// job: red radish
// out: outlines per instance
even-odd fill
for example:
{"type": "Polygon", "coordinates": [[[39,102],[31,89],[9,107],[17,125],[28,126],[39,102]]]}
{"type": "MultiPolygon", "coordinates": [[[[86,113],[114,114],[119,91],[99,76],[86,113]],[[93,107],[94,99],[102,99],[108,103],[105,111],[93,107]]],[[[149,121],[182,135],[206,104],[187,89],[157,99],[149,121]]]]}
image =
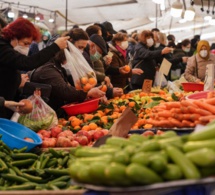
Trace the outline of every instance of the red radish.
{"type": "Polygon", "coordinates": [[[78,142],[74,140],[72,141],[71,142],[71,147],[76,147],[80,145],[79,142],[78,142]]]}
{"type": "Polygon", "coordinates": [[[43,140],[45,138],[50,138],[51,136],[51,131],[45,130],[40,130],[36,133],[39,134],[41,134],[43,136],[43,140]]]}
{"type": "Polygon", "coordinates": [[[78,135],[80,136],[76,136],[75,140],[81,145],[83,146],[88,145],[89,142],[87,137],[83,135],[78,135]]]}
{"type": "Polygon", "coordinates": [[[53,137],[57,137],[58,135],[58,134],[62,132],[62,128],[61,128],[57,126],[56,126],[52,128],[51,129],[51,136],[53,137]]]}
{"type": "Polygon", "coordinates": [[[71,147],[72,146],[71,141],[69,138],[65,137],[59,137],[57,140],[56,146],[59,147],[71,147]]]}
{"type": "Polygon", "coordinates": [[[56,143],[56,138],[46,138],[43,140],[42,147],[43,148],[55,147],[56,143]]]}
{"type": "Polygon", "coordinates": [[[92,139],[92,135],[90,135],[90,133],[84,130],[81,130],[77,132],[76,135],[77,136],[83,135],[87,137],[88,138],[88,142],[90,142],[92,139]]]}
{"type": "Polygon", "coordinates": [[[99,138],[104,136],[104,132],[100,130],[96,130],[98,131],[94,132],[93,136],[94,140],[100,139],[99,138]]]}

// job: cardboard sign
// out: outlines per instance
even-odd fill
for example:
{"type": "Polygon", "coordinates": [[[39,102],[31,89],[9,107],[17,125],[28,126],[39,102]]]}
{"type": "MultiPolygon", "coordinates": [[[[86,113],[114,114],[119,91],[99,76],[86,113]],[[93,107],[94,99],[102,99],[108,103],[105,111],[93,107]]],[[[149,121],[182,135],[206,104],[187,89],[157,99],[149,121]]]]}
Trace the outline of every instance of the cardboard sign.
{"type": "Polygon", "coordinates": [[[165,75],[168,76],[172,63],[171,63],[167,60],[164,58],[160,67],[159,72],[160,72],[165,75]]]}
{"type": "Polygon", "coordinates": [[[142,87],[142,91],[146,93],[150,93],[151,91],[153,81],[148,79],[145,79],[143,84],[142,87]]]}

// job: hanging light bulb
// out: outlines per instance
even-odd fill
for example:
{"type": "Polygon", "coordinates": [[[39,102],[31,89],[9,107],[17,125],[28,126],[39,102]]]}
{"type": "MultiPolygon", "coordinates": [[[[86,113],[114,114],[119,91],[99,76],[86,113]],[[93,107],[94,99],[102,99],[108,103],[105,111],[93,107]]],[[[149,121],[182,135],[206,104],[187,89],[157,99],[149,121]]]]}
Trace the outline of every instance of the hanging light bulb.
{"type": "Polygon", "coordinates": [[[28,16],[25,12],[25,15],[24,13],[22,17],[26,19],[28,18],[28,16]]]}
{"type": "Polygon", "coordinates": [[[205,21],[210,21],[212,18],[212,16],[208,15],[207,14],[204,18],[205,21]]]}
{"type": "Polygon", "coordinates": [[[13,12],[10,10],[7,15],[8,15],[9,18],[14,18],[15,15],[14,12],[13,12]]]}
{"type": "Polygon", "coordinates": [[[165,8],[165,4],[160,4],[160,10],[164,11],[166,7],[165,8]]]}
{"type": "Polygon", "coordinates": [[[215,25],[215,18],[213,17],[209,22],[210,25],[215,25]]]}
{"type": "Polygon", "coordinates": [[[170,13],[172,17],[179,18],[177,17],[181,17],[182,11],[183,6],[181,2],[180,4],[180,0],[178,0],[172,4],[170,13]]]}
{"type": "Polygon", "coordinates": [[[39,21],[40,19],[39,15],[38,17],[37,15],[35,18],[36,21],[39,21]]]}
{"type": "Polygon", "coordinates": [[[192,21],[194,19],[195,15],[195,8],[194,10],[193,6],[192,6],[188,8],[185,12],[184,18],[188,21],[192,21]]]}
{"type": "Polygon", "coordinates": [[[49,18],[49,22],[52,23],[54,22],[54,19],[53,18],[49,18]]]}

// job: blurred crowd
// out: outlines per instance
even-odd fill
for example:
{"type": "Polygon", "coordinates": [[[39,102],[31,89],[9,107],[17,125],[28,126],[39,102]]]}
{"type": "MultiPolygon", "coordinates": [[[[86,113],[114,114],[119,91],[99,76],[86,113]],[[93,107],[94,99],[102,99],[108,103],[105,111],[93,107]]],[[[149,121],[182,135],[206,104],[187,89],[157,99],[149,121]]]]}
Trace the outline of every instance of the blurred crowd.
{"type": "MultiPolygon", "coordinates": [[[[84,30],[77,25],[68,31],[58,34],[52,34],[47,31],[38,32],[40,30],[27,20],[22,18],[20,18],[9,24],[0,19],[0,86],[0,96],[8,101],[18,101],[25,96],[26,83],[36,83],[51,86],[51,90],[46,101],[56,112],[60,118],[65,115],[61,107],[66,104],[74,102],[82,102],[90,98],[101,98],[104,102],[108,99],[119,96],[132,90],[141,89],[145,80],[149,79],[154,82],[156,73],[159,69],[164,58],[172,64],[169,73],[166,77],[167,80],[172,81],[178,79],[182,76],[189,82],[204,82],[205,77],[206,65],[215,62],[215,48],[213,44],[211,46],[207,40],[201,40],[199,35],[195,35],[191,40],[185,39],[176,44],[176,40],[173,34],[166,35],[156,28],[128,34],[126,30],[116,31],[110,22],[96,23],[89,26],[84,30]],[[67,63],[64,50],[67,46],[67,40],[71,42],[80,52],[94,71],[97,79],[97,85],[88,91],[76,90],[72,76],[64,67],[67,63]],[[106,91],[100,90],[103,85],[107,87],[106,91]]],[[[0,117],[11,118],[11,112],[5,107],[3,112],[1,112],[0,117]]]]}

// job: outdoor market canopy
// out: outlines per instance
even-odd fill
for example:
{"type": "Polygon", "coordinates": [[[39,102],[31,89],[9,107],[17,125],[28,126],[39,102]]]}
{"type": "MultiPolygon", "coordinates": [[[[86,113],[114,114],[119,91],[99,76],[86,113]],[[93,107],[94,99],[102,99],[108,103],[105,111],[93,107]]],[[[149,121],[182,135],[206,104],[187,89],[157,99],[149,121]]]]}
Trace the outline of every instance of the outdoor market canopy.
{"type": "Polygon", "coordinates": [[[16,13],[17,10],[25,12],[33,12],[42,14],[44,18],[38,24],[46,26],[51,30],[55,29],[61,30],[70,29],[75,24],[77,24],[84,29],[89,25],[98,22],[110,21],[112,23],[115,30],[125,29],[129,32],[136,30],[151,29],[157,27],[163,32],[173,34],[175,35],[177,40],[181,40],[187,38],[191,38],[196,34],[200,34],[202,39],[206,39],[212,41],[215,36],[213,32],[214,28],[208,21],[204,20],[204,16],[208,15],[213,16],[212,12],[214,8],[214,1],[210,1],[210,6],[208,8],[209,0],[192,0],[194,1],[186,0],[113,0],[30,0],[0,0],[1,9],[9,7],[16,13]],[[191,2],[194,3],[193,7],[195,10],[195,17],[193,21],[188,21],[184,23],[179,22],[181,18],[175,18],[170,16],[170,9],[174,2],[178,1],[183,4],[183,9],[187,9],[191,6],[191,2]],[[57,14],[56,23],[49,23],[48,19],[53,16],[54,11],[57,14]],[[164,2],[161,4],[157,4],[153,1],[164,2]],[[202,2],[204,11],[201,12],[202,2]],[[65,23],[66,14],[68,19],[65,23]],[[26,5],[28,6],[21,6],[26,5]]]}

